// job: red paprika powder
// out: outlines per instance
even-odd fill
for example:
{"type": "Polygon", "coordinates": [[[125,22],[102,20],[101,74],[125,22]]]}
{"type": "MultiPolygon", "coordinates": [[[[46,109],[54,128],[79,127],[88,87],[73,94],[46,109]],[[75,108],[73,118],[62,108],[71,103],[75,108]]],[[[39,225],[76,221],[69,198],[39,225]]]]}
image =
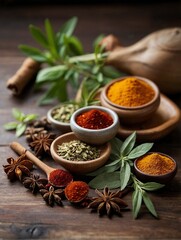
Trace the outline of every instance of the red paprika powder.
{"type": "Polygon", "coordinates": [[[68,172],[61,169],[56,169],[52,171],[49,176],[49,181],[53,186],[58,187],[64,187],[68,185],[72,180],[73,182],[73,178],[72,175],[68,172]]]}
{"type": "Polygon", "coordinates": [[[113,124],[113,120],[111,116],[106,112],[96,109],[92,109],[77,116],[76,121],[76,123],[80,126],[84,128],[93,129],[101,129],[106,128],[113,124]]]}
{"type": "Polygon", "coordinates": [[[65,193],[65,195],[67,199],[68,200],[73,203],[77,203],[80,202],[85,199],[88,194],[89,190],[89,188],[88,184],[82,181],[74,181],[70,183],[66,186],[66,187],[64,191],[65,193]]]}

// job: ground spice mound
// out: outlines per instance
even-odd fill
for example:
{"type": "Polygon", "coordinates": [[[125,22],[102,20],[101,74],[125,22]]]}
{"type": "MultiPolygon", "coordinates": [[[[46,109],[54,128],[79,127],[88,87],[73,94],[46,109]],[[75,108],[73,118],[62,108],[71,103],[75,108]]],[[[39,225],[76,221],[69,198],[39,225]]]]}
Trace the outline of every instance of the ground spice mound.
{"type": "Polygon", "coordinates": [[[155,94],[153,88],[143,81],[137,78],[133,77],[130,77],[123,80],[113,83],[109,88],[107,94],[108,99],[112,102],[119,105],[127,107],[134,107],[143,105],[149,102],[154,98],[155,94]]]}
{"type": "Polygon", "coordinates": [[[76,121],[76,123],[80,126],[84,128],[93,129],[101,129],[106,128],[113,124],[113,120],[111,116],[107,113],[103,111],[95,109],[92,109],[77,116],[76,121]]]}
{"type": "Polygon", "coordinates": [[[154,153],[144,156],[137,161],[137,168],[143,172],[152,175],[160,175],[168,173],[172,171],[175,167],[175,162],[171,161],[173,160],[163,155],[161,155],[157,153],[154,153]]]}
{"type": "Polygon", "coordinates": [[[65,189],[65,195],[68,200],[73,203],[77,203],[83,200],[87,196],[89,191],[89,187],[85,182],[81,181],[74,181],[67,185],[67,187],[65,189]]]}

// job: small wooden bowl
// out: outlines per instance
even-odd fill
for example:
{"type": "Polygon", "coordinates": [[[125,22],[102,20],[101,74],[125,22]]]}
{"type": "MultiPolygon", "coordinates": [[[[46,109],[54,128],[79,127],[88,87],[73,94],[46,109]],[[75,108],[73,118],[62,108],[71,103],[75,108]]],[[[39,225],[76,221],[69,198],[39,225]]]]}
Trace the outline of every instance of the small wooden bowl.
{"type": "MultiPolygon", "coordinates": [[[[157,153],[159,154],[167,157],[171,159],[175,164],[175,165],[174,169],[170,172],[166,174],[158,175],[154,175],[146,174],[146,173],[141,171],[137,166],[137,161],[138,163],[139,158],[134,161],[134,172],[136,176],[140,181],[145,182],[155,182],[163,184],[166,184],[172,180],[176,174],[177,170],[177,164],[175,160],[171,157],[165,154],[158,152],[157,153]]],[[[154,152],[150,152],[147,154],[145,155],[151,154],[154,152]]]]}
{"type": "Polygon", "coordinates": [[[129,78],[129,76],[127,76],[115,80],[110,83],[104,87],[100,96],[101,105],[110,109],[114,111],[118,114],[121,123],[128,124],[133,124],[143,122],[149,119],[152,115],[157,109],[160,103],[160,93],[158,88],[155,83],[145,78],[136,76],[131,77],[135,77],[151,86],[155,93],[155,95],[153,99],[149,102],[143,105],[135,107],[129,107],[121,106],[110,101],[107,96],[107,92],[110,86],[116,82],[124,80],[125,78],[129,78]]]}
{"type": "Polygon", "coordinates": [[[103,144],[114,138],[118,131],[119,125],[119,120],[117,114],[113,111],[111,109],[105,108],[101,106],[87,106],[89,107],[85,107],[81,108],[74,112],[70,120],[70,125],[73,132],[74,132],[78,139],[79,139],[87,143],[92,144],[98,145],[99,144],[103,144]],[[100,129],[90,129],[84,128],[80,126],[76,123],[76,117],[82,113],[93,109],[97,109],[103,111],[107,113],[111,116],[113,120],[113,124],[106,128],[100,129]]]}
{"type": "Polygon", "coordinates": [[[71,132],[70,123],[67,123],[56,120],[52,117],[52,113],[54,110],[55,109],[61,106],[62,105],[58,105],[50,109],[47,113],[47,119],[48,121],[52,126],[55,130],[58,130],[63,133],[70,132],[71,132]]]}
{"type": "Polygon", "coordinates": [[[69,142],[73,140],[78,140],[74,133],[70,132],[72,133],[67,133],[60,136],[53,141],[50,148],[51,154],[54,160],[62,166],[69,171],[73,173],[79,174],[83,174],[91,172],[95,170],[104,165],[107,161],[110,155],[111,151],[111,147],[110,143],[107,143],[103,145],[97,146],[101,151],[101,153],[100,157],[92,160],[84,161],[72,161],[64,159],[60,156],[57,153],[57,146],[62,144],[64,142],[69,142]]]}
{"type": "Polygon", "coordinates": [[[120,124],[120,127],[118,131],[118,136],[125,139],[126,138],[135,131],[136,131],[137,135],[137,140],[141,142],[141,141],[145,142],[146,141],[155,141],[164,137],[170,133],[173,129],[177,127],[181,120],[181,112],[178,106],[172,101],[167,97],[165,95],[161,94],[160,99],[160,104],[157,110],[150,118],[150,119],[145,122],[138,124],[132,125],[128,125],[120,124]]]}

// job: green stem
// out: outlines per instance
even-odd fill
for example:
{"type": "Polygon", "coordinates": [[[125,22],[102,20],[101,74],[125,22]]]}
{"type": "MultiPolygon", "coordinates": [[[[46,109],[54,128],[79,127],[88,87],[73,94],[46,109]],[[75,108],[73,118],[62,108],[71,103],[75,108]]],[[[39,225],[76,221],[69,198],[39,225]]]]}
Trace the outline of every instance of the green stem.
{"type": "MultiPolygon", "coordinates": [[[[70,63],[80,62],[95,61],[96,59],[96,57],[94,53],[90,53],[92,54],[88,54],[79,56],[71,57],[69,60],[70,63]]],[[[108,57],[107,56],[109,55],[109,52],[105,52],[107,53],[99,54],[97,56],[97,58],[103,59],[108,57]]]]}

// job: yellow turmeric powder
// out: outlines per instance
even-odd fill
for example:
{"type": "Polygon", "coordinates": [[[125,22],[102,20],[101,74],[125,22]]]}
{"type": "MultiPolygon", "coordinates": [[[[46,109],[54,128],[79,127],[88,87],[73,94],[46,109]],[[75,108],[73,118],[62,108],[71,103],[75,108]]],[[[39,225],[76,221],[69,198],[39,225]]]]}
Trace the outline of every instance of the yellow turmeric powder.
{"type": "Polygon", "coordinates": [[[108,88],[107,95],[108,99],[112,102],[121,106],[130,107],[134,107],[143,105],[149,102],[154,98],[155,94],[155,93],[152,87],[142,80],[135,77],[129,77],[122,80],[118,81],[114,83],[108,88]]]}
{"type": "Polygon", "coordinates": [[[137,164],[136,164],[138,169],[145,173],[152,175],[160,175],[168,173],[172,171],[175,167],[175,162],[167,156],[156,153],[151,153],[138,159],[137,164]]]}

